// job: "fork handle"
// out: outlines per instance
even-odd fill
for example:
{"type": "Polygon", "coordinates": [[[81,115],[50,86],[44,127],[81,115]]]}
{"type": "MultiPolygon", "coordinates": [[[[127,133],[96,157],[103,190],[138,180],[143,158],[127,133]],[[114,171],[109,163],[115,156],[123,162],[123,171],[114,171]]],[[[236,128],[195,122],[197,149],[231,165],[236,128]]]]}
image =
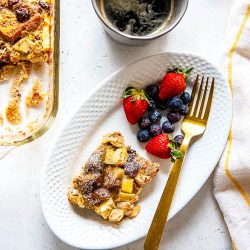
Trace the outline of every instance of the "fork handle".
{"type": "Polygon", "coordinates": [[[174,194],[177,184],[181,169],[185,156],[185,154],[189,146],[190,142],[192,138],[191,135],[185,135],[182,145],[180,149],[183,155],[183,159],[177,159],[174,164],[165,187],[159,203],[155,214],[153,219],[149,230],[144,243],[144,250],[157,250],[159,246],[161,239],[162,234],[167,220],[170,209],[174,194]]]}

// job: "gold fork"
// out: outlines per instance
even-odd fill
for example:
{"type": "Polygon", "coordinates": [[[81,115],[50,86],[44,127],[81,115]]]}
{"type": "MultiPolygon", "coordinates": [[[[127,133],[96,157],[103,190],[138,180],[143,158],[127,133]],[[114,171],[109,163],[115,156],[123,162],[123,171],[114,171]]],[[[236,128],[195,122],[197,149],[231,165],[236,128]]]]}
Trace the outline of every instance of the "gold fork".
{"type": "Polygon", "coordinates": [[[182,126],[182,130],[185,135],[184,139],[180,148],[180,150],[184,157],[181,159],[177,159],[174,164],[160,200],[155,214],[149,230],[144,243],[144,250],[157,250],[159,246],[161,239],[162,234],[168,217],[168,215],[173,198],[180,172],[186,153],[192,139],[203,134],[206,128],[209,116],[213,96],[215,80],[213,77],[210,89],[209,88],[209,77],[205,80],[203,76],[200,84],[199,83],[200,76],[198,75],[195,82],[192,93],[189,113],[184,120],[182,126]],[[203,91],[205,81],[207,82],[203,91]],[[198,85],[200,86],[198,91],[198,85]]]}

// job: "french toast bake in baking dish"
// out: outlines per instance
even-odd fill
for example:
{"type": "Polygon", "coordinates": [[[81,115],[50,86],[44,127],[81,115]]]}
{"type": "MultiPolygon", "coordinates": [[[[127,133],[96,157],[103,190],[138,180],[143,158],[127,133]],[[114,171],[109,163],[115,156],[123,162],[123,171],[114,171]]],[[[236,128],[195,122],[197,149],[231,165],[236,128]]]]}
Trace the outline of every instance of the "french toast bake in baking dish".
{"type": "Polygon", "coordinates": [[[58,62],[59,24],[58,3],[53,0],[0,0],[0,145],[9,145],[22,144],[36,138],[46,131],[56,113],[57,107],[58,62]]]}

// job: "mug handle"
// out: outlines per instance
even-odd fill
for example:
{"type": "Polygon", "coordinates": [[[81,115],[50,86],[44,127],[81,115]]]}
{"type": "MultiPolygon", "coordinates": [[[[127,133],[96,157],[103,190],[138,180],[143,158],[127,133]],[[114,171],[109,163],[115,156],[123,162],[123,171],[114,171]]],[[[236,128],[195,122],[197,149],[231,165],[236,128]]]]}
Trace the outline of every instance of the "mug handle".
{"type": "Polygon", "coordinates": [[[1,147],[0,145],[0,160],[1,160],[15,148],[15,146],[3,146],[1,147]]]}

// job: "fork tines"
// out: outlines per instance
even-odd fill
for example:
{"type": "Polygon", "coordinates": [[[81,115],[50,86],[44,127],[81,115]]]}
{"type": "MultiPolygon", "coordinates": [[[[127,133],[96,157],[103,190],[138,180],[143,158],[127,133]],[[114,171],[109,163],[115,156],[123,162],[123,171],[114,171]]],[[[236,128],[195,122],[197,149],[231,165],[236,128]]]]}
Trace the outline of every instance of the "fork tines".
{"type": "Polygon", "coordinates": [[[201,81],[200,83],[200,77],[198,74],[193,88],[192,94],[191,101],[189,106],[190,110],[188,115],[187,118],[197,118],[201,120],[207,121],[209,116],[210,109],[211,107],[214,89],[215,80],[213,77],[210,85],[209,82],[209,77],[206,77],[202,76],[201,81]]]}

